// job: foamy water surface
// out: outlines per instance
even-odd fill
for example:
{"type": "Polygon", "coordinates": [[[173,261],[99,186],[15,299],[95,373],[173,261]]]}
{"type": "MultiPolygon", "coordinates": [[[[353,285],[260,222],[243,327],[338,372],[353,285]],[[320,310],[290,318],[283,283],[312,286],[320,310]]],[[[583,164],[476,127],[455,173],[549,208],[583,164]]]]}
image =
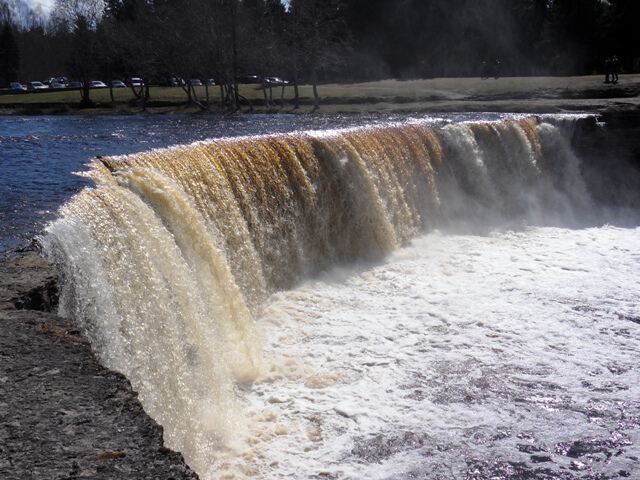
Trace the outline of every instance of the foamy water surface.
{"type": "Polygon", "coordinates": [[[335,270],[294,290],[273,295],[259,322],[271,373],[240,395],[251,431],[246,454],[219,459],[211,466],[211,478],[222,478],[224,473],[276,478],[638,478],[640,400],[638,361],[640,350],[640,251],[640,228],[621,229],[607,226],[587,229],[536,228],[480,236],[429,234],[390,256],[383,264],[350,270],[335,270]]]}

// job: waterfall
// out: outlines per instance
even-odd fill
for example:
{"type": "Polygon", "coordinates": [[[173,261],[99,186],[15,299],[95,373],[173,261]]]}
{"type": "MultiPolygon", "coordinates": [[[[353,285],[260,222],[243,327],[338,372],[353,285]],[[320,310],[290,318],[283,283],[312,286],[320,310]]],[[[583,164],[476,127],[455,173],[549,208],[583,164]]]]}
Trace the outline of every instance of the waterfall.
{"type": "Polygon", "coordinates": [[[590,209],[590,198],[562,129],[535,117],[486,122],[456,123],[443,126],[417,121],[324,132],[309,132],[213,140],[125,156],[94,160],[88,173],[97,186],[83,190],[61,209],[60,218],[49,226],[42,241],[46,253],[59,268],[61,279],[60,314],[74,319],[90,339],[103,364],[127,375],[147,412],[164,427],[166,445],[183,452],[193,469],[203,469],[217,449],[233,447],[234,439],[243,437],[243,413],[236,394],[237,385],[257,379],[265,371],[254,317],[272,292],[287,288],[334,265],[376,260],[429,228],[486,228],[506,224],[534,224],[572,217],[590,209]]]}

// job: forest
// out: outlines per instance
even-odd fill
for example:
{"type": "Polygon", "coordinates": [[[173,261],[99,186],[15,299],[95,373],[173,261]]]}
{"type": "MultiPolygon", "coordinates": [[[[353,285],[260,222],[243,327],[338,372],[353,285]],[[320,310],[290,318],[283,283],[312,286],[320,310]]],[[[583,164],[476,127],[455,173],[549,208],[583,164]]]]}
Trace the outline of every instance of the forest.
{"type": "Polygon", "coordinates": [[[40,80],[61,74],[78,80],[140,77],[149,83],[161,83],[169,77],[190,78],[214,78],[225,84],[233,84],[238,77],[248,75],[285,77],[295,85],[300,83],[355,82],[389,78],[406,79],[481,75],[488,66],[500,76],[547,75],[576,75],[601,73],[606,57],[618,56],[622,72],[640,72],[640,36],[637,32],[637,22],[640,17],[640,0],[288,0],[55,0],[51,12],[29,9],[19,0],[0,0],[0,88],[12,81],[40,80]]]}

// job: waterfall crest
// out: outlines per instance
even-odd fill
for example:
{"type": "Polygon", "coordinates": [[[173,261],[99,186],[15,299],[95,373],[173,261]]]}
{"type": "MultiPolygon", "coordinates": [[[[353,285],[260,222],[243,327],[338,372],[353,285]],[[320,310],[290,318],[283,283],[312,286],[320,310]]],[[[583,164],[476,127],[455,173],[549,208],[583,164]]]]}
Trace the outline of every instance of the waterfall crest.
{"type": "Polygon", "coordinates": [[[105,365],[127,375],[148,413],[164,426],[167,445],[183,452],[196,471],[207,463],[213,450],[229,443],[242,432],[242,413],[234,392],[236,383],[256,379],[263,369],[260,344],[253,317],[271,292],[289,287],[334,265],[378,259],[427,229],[470,225],[485,228],[506,222],[538,223],[572,215],[590,207],[590,198],[579,173],[579,166],[559,128],[533,117],[522,119],[452,124],[442,127],[419,121],[326,132],[312,132],[215,140],[94,161],[89,172],[97,187],[83,190],[61,209],[61,217],[48,227],[41,243],[62,274],[61,314],[76,319],[105,365]]]}

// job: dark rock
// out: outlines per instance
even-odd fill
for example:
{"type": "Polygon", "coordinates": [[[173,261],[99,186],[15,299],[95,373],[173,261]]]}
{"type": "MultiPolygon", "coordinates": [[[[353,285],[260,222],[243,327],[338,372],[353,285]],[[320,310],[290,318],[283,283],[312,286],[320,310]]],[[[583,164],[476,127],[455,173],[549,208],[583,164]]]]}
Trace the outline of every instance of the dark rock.
{"type": "Polygon", "coordinates": [[[25,251],[11,253],[0,263],[0,309],[20,309],[45,311],[49,312],[55,310],[58,301],[57,280],[57,275],[54,267],[45,260],[37,251],[34,246],[25,251]]]}
{"type": "MultiPolygon", "coordinates": [[[[636,208],[640,206],[640,112],[636,111],[618,111],[604,112],[600,117],[601,123],[597,124],[590,119],[586,119],[580,122],[573,135],[572,147],[581,161],[582,172],[593,198],[604,205],[615,207],[629,207],[636,208]]],[[[629,321],[634,321],[635,317],[631,317],[629,321]]]]}
{"type": "Polygon", "coordinates": [[[118,451],[117,452],[111,451],[108,451],[97,454],[97,458],[99,460],[109,460],[118,459],[126,457],[126,452],[118,451]]]}
{"type": "Polygon", "coordinates": [[[607,441],[580,441],[580,440],[572,443],[570,447],[566,453],[566,456],[573,458],[578,458],[588,454],[597,453],[604,453],[608,451],[612,447],[611,442],[607,441]]]}
{"type": "Polygon", "coordinates": [[[552,460],[550,456],[546,455],[531,455],[531,461],[534,463],[542,463],[551,462],[552,460]]]}
{"type": "Polygon", "coordinates": [[[518,444],[517,446],[518,450],[524,453],[534,453],[543,451],[544,450],[540,447],[535,445],[527,444],[518,444]]]}
{"type": "Polygon", "coordinates": [[[0,378],[2,382],[0,392],[0,474],[1,480],[90,478],[95,479],[196,479],[197,475],[185,464],[181,455],[163,446],[162,428],[144,412],[129,382],[123,375],[104,368],[93,354],[88,341],[72,323],[48,311],[55,307],[57,298],[55,270],[33,250],[12,254],[0,262],[0,378]]]}

